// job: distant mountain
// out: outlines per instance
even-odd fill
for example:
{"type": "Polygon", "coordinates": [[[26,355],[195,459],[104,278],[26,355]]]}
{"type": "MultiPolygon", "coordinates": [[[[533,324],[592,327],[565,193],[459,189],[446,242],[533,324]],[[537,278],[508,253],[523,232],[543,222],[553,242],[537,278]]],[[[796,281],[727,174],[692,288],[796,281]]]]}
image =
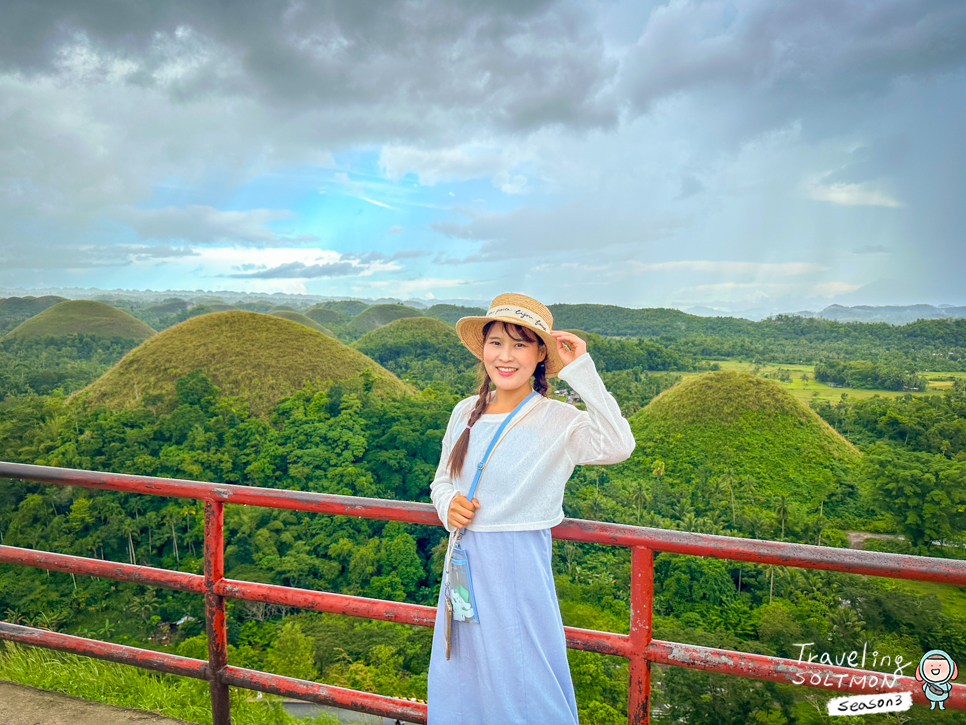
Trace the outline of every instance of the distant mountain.
{"type": "Polygon", "coordinates": [[[906,324],[921,319],[966,318],[966,307],[938,307],[922,304],[904,306],[859,306],[847,307],[839,305],[828,306],[816,315],[821,318],[843,322],[884,322],[896,325],[906,324]]]}
{"type": "MultiPolygon", "coordinates": [[[[786,316],[825,319],[840,322],[856,322],[871,323],[884,322],[895,325],[902,325],[922,319],[966,318],[966,307],[946,305],[936,306],[921,304],[902,306],[876,306],[860,305],[851,307],[833,304],[818,312],[807,310],[780,313],[786,316]]],[[[732,317],[737,319],[760,320],[776,314],[759,308],[731,312],[708,307],[698,306],[682,310],[690,315],[701,317],[732,317]]]]}
{"type": "Polygon", "coordinates": [[[697,307],[692,307],[682,310],[682,311],[692,315],[703,317],[733,316],[734,313],[719,310],[712,308],[701,306],[695,306],[697,307]]]}

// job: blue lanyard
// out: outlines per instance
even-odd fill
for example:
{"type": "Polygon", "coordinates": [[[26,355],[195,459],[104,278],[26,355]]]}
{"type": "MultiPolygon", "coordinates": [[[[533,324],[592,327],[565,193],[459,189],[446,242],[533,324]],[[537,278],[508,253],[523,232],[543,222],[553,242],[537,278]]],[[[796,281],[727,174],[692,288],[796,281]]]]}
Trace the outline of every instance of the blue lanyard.
{"type": "Polygon", "coordinates": [[[478,464],[474,478],[466,498],[471,501],[473,497],[476,487],[486,463],[498,441],[501,435],[514,415],[519,411],[535,396],[540,395],[535,391],[531,391],[507,416],[498,428],[489,445],[483,458],[478,464]]]}

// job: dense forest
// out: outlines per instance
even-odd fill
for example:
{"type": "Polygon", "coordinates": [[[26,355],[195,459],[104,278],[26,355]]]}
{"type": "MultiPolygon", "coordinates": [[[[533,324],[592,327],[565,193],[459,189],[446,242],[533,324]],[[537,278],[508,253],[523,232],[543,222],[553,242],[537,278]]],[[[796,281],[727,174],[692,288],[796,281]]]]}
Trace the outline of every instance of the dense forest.
{"type": "MultiPolygon", "coordinates": [[[[630,420],[639,445],[631,459],[615,466],[578,468],[568,486],[563,507],[570,517],[844,547],[850,531],[876,532],[866,547],[959,558],[966,522],[966,394],[958,384],[942,394],[882,396],[801,405],[775,382],[746,373],[699,373],[727,359],[812,352],[831,369],[958,370],[963,321],[930,321],[952,332],[930,338],[922,322],[900,327],[807,320],[766,321],[709,320],[699,331],[675,328],[674,316],[658,310],[649,333],[638,316],[601,309],[597,318],[554,309],[563,324],[581,330],[605,382],[630,420]],[[934,366],[923,363],[926,350],[942,350],[934,366]]],[[[333,380],[310,380],[262,413],[221,389],[200,367],[178,376],[170,396],[127,407],[80,404],[68,395],[99,377],[137,344],[130,340],[85,334],[0,341],[0,460],[426,502],[448,416],[455,402],[476,389],[474,366],[442,315],[394,317],[390,321],[341,339],[408,383],[406,391],[379,391],[369,370],[333,380]]],[[[966,600],[957,588],[658,553],[655,560],[655,638],[797,658],[799,642],[816,642],[816,650],[839,652],[864,646],[911,661],[935,646],[966,662],[966,600]]],[[[445,543],[443,528],[232,506],[226,508],[228,577],[434,605],[445,543]]],[[[4,480],[0,485],[0,533],[2,543],[194,572],[201,571],[202,511],[194,502],[4,480]]],[[[243,602],[228,603],[231,663],[392,695],[424,697],[431,631],[243,602]]],[[[0,617],[8,620],[204,658],[203,604],[196,595],[16,567],[0,567],[0,617]]],[[[673,668],[655,668],[653,714],[657,723],[826,723],[821,691],[673,668]]],[[[554,572],[564,620],[568,625],[627,632],[629,561],[627,550],[555,541],[554,572]]],[[[622,659],[569,651],[582,723],[624,723],[627,668],[622,659]]],[[[328,307],[317,322],[336,333],[364,309],[328,307]]],[[[957,712],[931,713],[917,709],[917,722],[966,722],[957,712]]],[[[884,716],[866,716],[864,722],[895,722],[884,716]]]]}

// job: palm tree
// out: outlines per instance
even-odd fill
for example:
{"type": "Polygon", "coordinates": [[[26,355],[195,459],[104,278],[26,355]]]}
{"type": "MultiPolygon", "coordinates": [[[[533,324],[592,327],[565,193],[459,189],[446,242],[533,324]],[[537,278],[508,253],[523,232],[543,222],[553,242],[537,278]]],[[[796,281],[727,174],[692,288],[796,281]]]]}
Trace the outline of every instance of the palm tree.
{"type": "Polygon", "coordinates": [[[634,501],[637,508],[637,522],[640,524],[644,508],[649,508],[651,498],[647,490],[647,482],[642,478],[638,478],[635,482],[634,501]]]}
{"type": "Polygon", "coordinates": [[[856,635],[860,633],[862,629],[865,625],[865,621],[859,619],[855,610],[850,607],[842,606],[830,613],[828,618],[830,625],[830,632],[840,637],[843,643],[851,644],[856,635]]]}
{"type": "Polygon", "coordinates": [[[698,520],[694,513],[693,509],[690,509],[680,521],[680,525],[681,529],[689,532],[693,532],[699,527],[698,520]]]}
{"type": "Polygon", "coordinates": [[[785,523],[789,513],[789,507],[790,501],[788,496],[784,495],[779,495],[774,497],[775,505],[774,510],[776,517],[780,519],[781,528],[780,537],[780,541],[784,541],[785,523]]]}
{"type": "Polygon", "coordinates": [[[768,519],[762,510],[755,508],[746,508],[743,514],[744,521],[752,533],[752,538],[761,538],[761,535],[768,529],[768,519]]]}
{"type": "Polygon", "coordinates": [[[728,487],[731,501],[732,519],[732,526],[736,525],[736,511],[734,489],[734,485],[738,482],[733,469],[729,468],[721,478],[722,482],[728,487]]]}

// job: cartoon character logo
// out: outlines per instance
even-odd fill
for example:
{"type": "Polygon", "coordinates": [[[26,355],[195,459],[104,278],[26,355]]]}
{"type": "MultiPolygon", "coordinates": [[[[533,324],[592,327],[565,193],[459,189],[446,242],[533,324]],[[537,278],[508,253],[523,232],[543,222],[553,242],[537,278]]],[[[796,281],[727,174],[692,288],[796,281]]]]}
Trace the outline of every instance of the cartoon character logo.
{"type": "Polygon", "coordinates": [[[925,653],[921,659],[916,671],[916,680],[922,683],[922,691],[931,704],[930,710],[935,709],[937,704],[941,710],[945,709],[944,704],[952,688],[950,681],[958,677],[958,669],[956,664],[950,656],[944,650],[936,649],[925,653]]]}
{"type": "Polygon", "coordinates": [[[450,592],[450,598],[453,605],[454,613],[454,618],[458,621],[472,621],[475,616],[473,608],[471,604],[468,590],[458,585],[450,592]]]}

